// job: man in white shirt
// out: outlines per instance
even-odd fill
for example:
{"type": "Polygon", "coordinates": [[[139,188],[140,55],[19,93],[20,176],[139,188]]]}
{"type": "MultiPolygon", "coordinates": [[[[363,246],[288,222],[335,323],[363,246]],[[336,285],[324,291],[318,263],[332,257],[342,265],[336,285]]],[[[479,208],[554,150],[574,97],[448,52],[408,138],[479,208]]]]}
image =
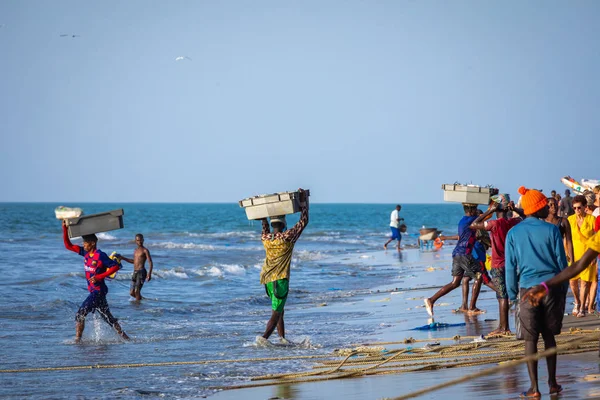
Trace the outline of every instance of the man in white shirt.
{"type": "Polygon", "coordinates": [[[392,234],[391,238],[384,244],[384,249],[387,249],[387,245],[394,240],[397,240],[397,250],[401,250],[400,243],[401,245],[401,239],[400,228],[403,224],[403,218],[399,218],[399,213],[401,209],[401,205],[397,205],[395,209],[392,212],[390,216],[390,227],[392,234]]]}

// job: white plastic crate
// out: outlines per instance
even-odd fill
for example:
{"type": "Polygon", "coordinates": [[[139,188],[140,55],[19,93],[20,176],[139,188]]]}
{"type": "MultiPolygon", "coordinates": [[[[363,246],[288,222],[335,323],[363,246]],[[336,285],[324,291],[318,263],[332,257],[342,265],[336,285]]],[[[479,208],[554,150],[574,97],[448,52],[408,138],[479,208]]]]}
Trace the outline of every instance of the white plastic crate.
{"type": "MultiPolygon", "coordinates": [[[[300,211],[300,207],[299,192],[281,192],[273,194],[260,195],[244,199],[239,201],[240,207],[244,208],[248,219],[253,220],[276,216],[292,214],[300,211]]],[[[305,191],[307,197],[310,195],[309,190],[305,191]]]]}
{"type": "Polygon", "coordinates": [[[444,191],[444,201],[451,202],[466,203],[488,205],[490,200],[490,188],[473,185],[443,184],[442,187],[444,191]]]}

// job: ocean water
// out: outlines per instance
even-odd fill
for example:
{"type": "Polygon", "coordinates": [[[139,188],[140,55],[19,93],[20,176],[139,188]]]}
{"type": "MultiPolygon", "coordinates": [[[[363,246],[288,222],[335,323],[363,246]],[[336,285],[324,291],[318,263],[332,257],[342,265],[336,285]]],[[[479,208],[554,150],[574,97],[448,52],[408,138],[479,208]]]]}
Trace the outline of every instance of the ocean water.
{"type": "MultiPolygon", "coordinates": [[[[145,298],[139,305],[128,296],[132,266],[126,263],[115,280],[108,282],[108,300],[112,312],[133,340],[124,343],[97,315],[88,315],[82,344],[73,343],[75,313],[87,294],[81,257],[65,249],[62,242],[60,221],[55,219],[53,209],[60,204],[4,204],[0,205],[0,369],[172,362],[324,354],[377,335],[382,328],[382,322],[369,319],[370,310],[350,305],[382,285],[390,285],[409,290],[415,285],[438,284],[405,279],[415,276],[414,269],[438,262],[449,263],[449,249],[424,259],[415,248],[419,228],[425,224],[454,234],[463,210],[460,205],[406,204],[401,213],[409,228],[402,241],[406,250],[399,254],[393,249],[384,261],[371,255],[383,253],[382,246],[389,235],[389,215],[394,205],[368,204],[311,204],[309,224],[296,246],[292,265],[290,293],[286,307],[286,337],[300,345],[293,347],[260,348],[254,344],[255,336],[262,334],[270,314],[270,302],[258,280],[264,253],[260,240],[260,222],[248,222],[238,204],[63,204],[69,206],[81,206],[87,214],[119,208],[124,208],[125,229],[99,234],[99,248],[109,254],[113,251],[133,256],[135,233],[143,233],[154,261],[153,280],[145,285],[142,293],[145,298]]],[[[214,388],[247,381],[248,376],[304,369],[300,361],[282,360],[258,364],[232,363],[134,368],[71,370],[0,374],[0,397],[67,398],[198,398],[214,394],[214,388]]],[[[404,318],[403,311],[399,309],[396,318],[404,318]]],[[[289,225],[297,221],[297,215],[289,219],[289,225]]]]}

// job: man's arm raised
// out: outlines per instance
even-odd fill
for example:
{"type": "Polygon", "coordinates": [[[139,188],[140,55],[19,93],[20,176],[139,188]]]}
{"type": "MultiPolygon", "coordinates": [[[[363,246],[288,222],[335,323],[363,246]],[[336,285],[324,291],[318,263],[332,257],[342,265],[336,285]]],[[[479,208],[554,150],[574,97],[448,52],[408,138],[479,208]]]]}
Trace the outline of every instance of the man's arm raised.
{"type": "Polygon", "coordinates": [[[285,240],[295,242],[299,237],[302,232],[307,225],[309,221],[309,204],[308,197],[303,189],[298,189],[301,210],[301,214],[300,219],[296,225],[292,228],[285,232],[284,231],[284,236],[285,240]]]}
{"type": "Polygon", "coordinates": [[[72,251],[76,253],[81,254],[81,247],[77,245],[73,245],[69,238],[67,226],[65,221],[64,219],[62,223],[63,235],[63,241],[66,249],[72,251]]]}
{"type": "Polygon", "coordinates": [[[498,207],[498,203],[494,203],[490,205],[486,211],[477,217],[475,221],[470,225],[470,229],[475,230],[485,230],[486,226],[485,221],[487,221],[496,210],[498,207]]]}

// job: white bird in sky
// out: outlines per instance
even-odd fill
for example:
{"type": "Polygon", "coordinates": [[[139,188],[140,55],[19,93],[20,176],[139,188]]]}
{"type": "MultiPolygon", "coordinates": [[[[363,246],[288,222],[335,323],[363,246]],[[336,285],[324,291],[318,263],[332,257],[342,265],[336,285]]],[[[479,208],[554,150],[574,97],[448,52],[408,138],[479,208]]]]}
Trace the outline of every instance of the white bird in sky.
{"type": "Polygon", "coordinates": [[[190,57],[186,56],[179,56],[175,58],[175,61],[188,60],[193,60],[190,57]]]}

